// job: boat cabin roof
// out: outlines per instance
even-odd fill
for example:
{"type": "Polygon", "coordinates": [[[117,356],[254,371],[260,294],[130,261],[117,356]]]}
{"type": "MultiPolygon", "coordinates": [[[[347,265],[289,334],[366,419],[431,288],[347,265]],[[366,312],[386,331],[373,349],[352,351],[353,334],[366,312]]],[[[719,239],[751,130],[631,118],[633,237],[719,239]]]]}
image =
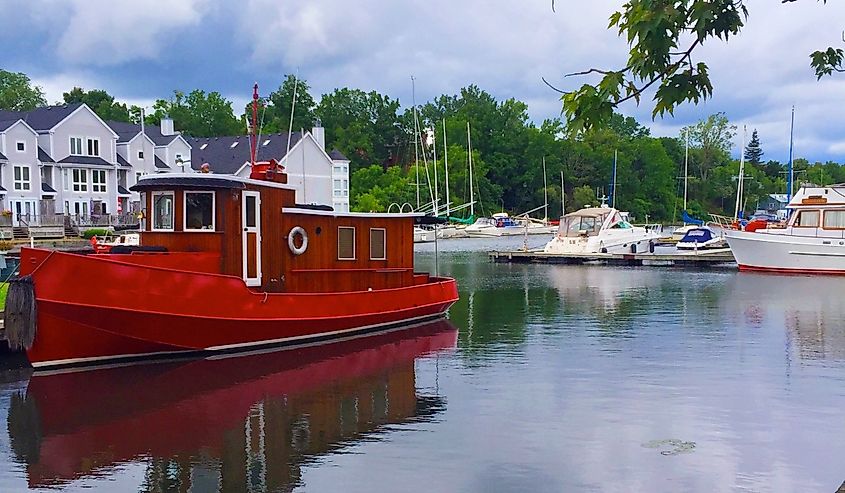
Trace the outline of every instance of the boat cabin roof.
{"type": "Polygon", "coordinates": [[[600,217],[611,213],[617,210],[609,207],[593,207],[591,208],[585,208],[565,215],[564,217],[600,217]]]}

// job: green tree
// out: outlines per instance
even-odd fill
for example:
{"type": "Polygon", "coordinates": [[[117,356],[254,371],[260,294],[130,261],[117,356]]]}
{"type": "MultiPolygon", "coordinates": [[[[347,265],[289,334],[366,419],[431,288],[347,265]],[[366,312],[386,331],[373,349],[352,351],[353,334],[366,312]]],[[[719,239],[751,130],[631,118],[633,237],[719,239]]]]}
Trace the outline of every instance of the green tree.
{"type": "Polygon", "coordinates": [[[12,72],[0,69],[0,110],[19,111],[28,111],[47,104],[43,90],[38,86],[33,85],[29,77],[25,74],[12,72]]]}
{"type": "Polygon", "coordinates": [[[746,162],[755,166],[760,166],[762,163],[762,157],[764,153],[762,150],[757,130],[753,129],[752,136],[744,151],[744,156],[746,162]]]}
{"type": "Polygon", "coordinates": [[[690,164],[693,169],[697,168],[700,179],[705,182],[708,177],[708,172],[716,166],[723,164],[729,160],[732,141],[736,133],[736,126],[731,124],[725,114],[721,112],[709,116],[693,125],[682,129],[679,139],[683,139],[688,131],[690,146],[690,164]]]}
{"type": "Polygon", "coordinates": [[[575,203],[574,207],[577,208],[587,207],[596,205],[597,201],[594,191],[589,185],[582,185],[582,186],[575,188],[573,192],[573,200],[575,203]]]}
{"type": "Polygon", "coordinates": [[[238,120],[234,115],[232,107],[232,102],[227,100],[217,92],[211,92],[207,94],[201,90],[195,90],[186,95],[183,91],[175,90],[173,96],[169,100],[158,99],[153,106],[154,111],[146,119],[146,123],[158,125],[163,117],[168,116],[172,118],[176,129],[195,137],[206,137],[244,134],[246,129],[245,123],[238,120]]]}
{"type": "MultiPolygon", "coordinates": [[[[290,127],[295,132],[302,130],[310,131],[316,122],[315,110],[316,104],[310,92],[310,87],[304,79],[297,80],[293,74],[287,74],[281,86],[270,94],[268,98],[259,101],[258,118],[263,133],[281,132],[286,133],[290,127]],[[291,109],[293,104],[294,90],[296,88],[296,99],[293,122],[291,127],[291,109]]],[[[252,101],[245,106],[243,117],[246,121],[250,121],[252,117],[252,101]]]]}
{"type": "Polygon", "coordinates": [[[97,89],[86,91],[82,88],[78,87],[74,87],[71,91],[63,93],[63,99],[65,104],[79,103],[84,103],[94,111],[99,116],[104,120],[113,120],[125,122],[132,122],[132,111],[137,111],[135,107],[129,108],[126,104],[115,101],[114,97],[109,94],[104,90],[97,89]]]}
{"type": "MultiPolygon", "coordinates": [[[[743,1],[729,0],[628,0],[621,9],[611,15],[609,28],[613,28],[628,41],[628,59],[623,69],[592,68],[574,75],[599,75],[599,82],[583,84],[579,89],[562,93],[563,110],[569,129],[574,132],[603,125],[611,119],[615,108],[626,101],[633,100],[638,104],[645,91],[655,87],[653,116],[673,113],[675,107],[684,102],[696,103],[711,96],[713,91],[707,62],[693,60],[693,52],[706,41],[716,39],[726,40],[740,33],[748,16],[748,10],[743,1]]],[[[844,71],[845,52],[841,49],[830,48],[812,53],[810,64],[818,77],[844,71]]],[[[790,3],[796,0],[783,0],[782,3],[790,3]]]]}

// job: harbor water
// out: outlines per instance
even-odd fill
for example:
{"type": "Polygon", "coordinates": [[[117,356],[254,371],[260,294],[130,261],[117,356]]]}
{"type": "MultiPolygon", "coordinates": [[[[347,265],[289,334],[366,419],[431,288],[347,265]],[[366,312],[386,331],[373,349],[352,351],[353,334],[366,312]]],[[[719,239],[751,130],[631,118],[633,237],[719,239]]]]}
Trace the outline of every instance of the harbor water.
{"type": "MultiPolygon", "coordinates": [[[[210,360],[179,361],[33,376],[27,371],[4,370],[0,378],[0,491],[211,492],[215,491],[390,492],[834,492],[845,479],[845,303],[845,278],[748,274],[725,268],[700,271],[674,269],[491,263],[484,251],[522,247],[523,237],[492,240],[445,240],[437,243],[437,272],[458,279],[461,300],[450,310],[448,322],[313,347],[210,360]]],[[[435,270],[435,244],[417,245],[417,269],[435,270]]]]}

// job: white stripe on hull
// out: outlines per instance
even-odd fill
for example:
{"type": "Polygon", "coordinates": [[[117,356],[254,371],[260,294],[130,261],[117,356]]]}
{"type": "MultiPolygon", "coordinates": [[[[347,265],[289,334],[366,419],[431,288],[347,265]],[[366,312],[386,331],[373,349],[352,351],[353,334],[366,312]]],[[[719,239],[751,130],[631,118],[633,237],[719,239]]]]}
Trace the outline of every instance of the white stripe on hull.
{"type": "Polygon", "coordinates": [[[807,237],[779,234],[738,231],[728,231],[725,236],[738,264],[744,266],[763,269],[805,271],[845,271],[845,240],[829,238],[807,237]]]}

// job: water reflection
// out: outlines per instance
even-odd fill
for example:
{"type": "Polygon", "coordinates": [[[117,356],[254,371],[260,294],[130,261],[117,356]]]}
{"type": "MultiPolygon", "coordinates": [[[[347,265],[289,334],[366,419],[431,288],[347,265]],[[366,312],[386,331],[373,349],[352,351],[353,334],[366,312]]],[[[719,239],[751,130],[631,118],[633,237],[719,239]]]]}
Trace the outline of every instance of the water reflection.
{"type": "Polygon", "coordinates": [[[126,367],[31,377],[26,393],[13,396],[7,422],[14,456],[25,465],[29,487],[58,486],[79,478],[111,474],[121,464],[143,462],[147,464],[142,491],[290,491],[301,483],[301,467],[323,455],[365,438],[374,439],[386,426],[428,419],[445,409],[446,398],[435,394],[421,394],[416,390],[415,358],[456,345],[457,329],[446,320],[412,329],[316,347],[243,357],[126,367]]]}

